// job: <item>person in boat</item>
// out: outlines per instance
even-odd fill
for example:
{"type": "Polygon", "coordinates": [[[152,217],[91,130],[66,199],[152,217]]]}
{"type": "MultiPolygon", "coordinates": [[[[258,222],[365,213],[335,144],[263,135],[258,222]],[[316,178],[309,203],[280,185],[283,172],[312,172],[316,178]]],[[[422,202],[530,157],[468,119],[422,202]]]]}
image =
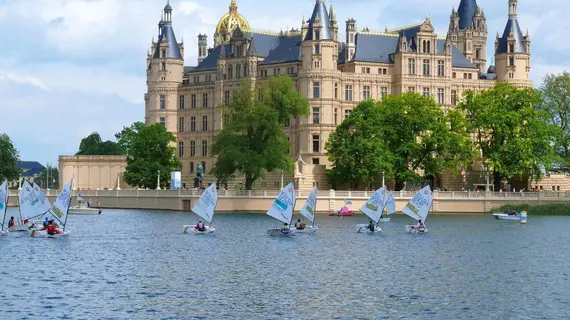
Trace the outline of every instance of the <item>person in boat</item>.
{"type": "Polygon", "coordinates": [[[284,225],[282,229],[281,230],[282,233],[287,234],[289,233],[290,229],[289,230],[289,225],[286,223],[284,223],[284,225]]]}
{"type": "Polygon", "coordinates": [[[419,218],[418,223],[415,227],[416,231],[417,230],[425,229],[425,226],[421,219],[420,220],[419,218]]]}
{"type": "Polygon", "coordinates": [[[370,220],[368,225],[367,228],[368,229],[372,232],[376,231],[375,230],[375,226],[372,220],[370,220]]]}
{"type": "Polygon", "coordinates": [[[13,216],[12,216],[9,221],[8,224],[8,228],[12,228],[15,227],[15,221],[13,216]]]}
{"type": "Polygon", "coordinates": [[[206,231],[205,225],[204,225],[202,221],[199,221],[195,227],[196,230],[202,232],[206,231]]]}
{"type": "Polygon", "coordinates": [[[48,217],[45,217],[45,219],[43,223],[43,226],[44,228],[47,227],[48,223],[49,225],[49,221],[48,217]]]}
{"type": "Polygon", "coordinates": [[[299,220],[294,224],[296,225],[294,225],[296,229],[301,230],[303,230],[305,227],[305,223],[304,225],[301,221],[301,219],[297,219],[299,220]]]}
{"type": "Polygon", "coordinates": [[[55,223],[53,219],[49,220],[49,221],[47,226],[41,229],[41,230],[45,230],[49,236],[50,235],[61,234],[61,231],[57,229],[57,225],[55,223]]]}

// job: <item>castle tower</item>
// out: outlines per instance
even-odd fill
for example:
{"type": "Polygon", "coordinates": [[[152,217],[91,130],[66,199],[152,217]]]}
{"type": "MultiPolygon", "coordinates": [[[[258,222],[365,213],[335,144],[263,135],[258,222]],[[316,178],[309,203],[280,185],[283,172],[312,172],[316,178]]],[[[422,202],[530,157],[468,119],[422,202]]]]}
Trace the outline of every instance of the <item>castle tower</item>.
{"type": "Polygon", "coordinates": [[[334,12],[333,3],[332,5],[332,0],[331,0],[329,13],[330,17],[330,22],[331,34],[332,38],[334,41],[338,41],[338,26],[336,18],[336,14],[334,12]]]}
{"type": "Polygon", "coordinates": [[[517,12],[518,0],[508,0],[509,11],[507,24],[501,38],[497,32],[495,44],[495,56],[497,80],[509,82],[519,86],[532,86],[529,76],[530,68],[530,36],[528,32],[524,36],[519,26],[517,18],[517,12]]]}
{"type": "Polygon", "coordinates": [[[328,13],[324,0],[316,0],[315,6],[311,18],[303,27],[303,33],[302,52],[303,70],[310,70],[321,69],[336,70],[338,57],[338,45],[335,39],[335,29],[331,25],[331,18],[328,13]]]}
{"type": "Polygon", "coordinates": [[[350,18],[350,19],[346,21],[346,28],[345,32],[346,38],[345,40],[346,44],[346,61],[347,63],[352,60],[353,57],[355,53],[356,47],[356,40],[357,26],[356,21],[352,18],[350,18]]]}
{"type": "Polygon", "coordinates": [[[486,66],[486,52],[487,28],[486,19],[484,13],[477,4],[476,0],[461,0],[457,11],[453,8],[451,13],[448,33],[451,35],[451,41],[474,65],[478,67],[481,73],[485,72],[486,66]]]}
{"type": "Polygon", "coordinates": [[[148,91],[145,96],[145,120],[146,124],[163,123],[167,130],[176,134],[177,128],[178,90],[178,86],[182,83],[183,75],[183,56],[184,52],[183,43],[177,43],[172,24],[172,8],[168,2],[163,11],[163,18],[159,24],[158,42],[152,42],[151,50],[147,56],[147,83],[148,91]]]}
{"type": "Polygon", "coordinates": [[[199,64],[206,58],[208,54],[207,41],[207,35],[205,34],[199,34],[198,37],[198,64],[199,64]]]}

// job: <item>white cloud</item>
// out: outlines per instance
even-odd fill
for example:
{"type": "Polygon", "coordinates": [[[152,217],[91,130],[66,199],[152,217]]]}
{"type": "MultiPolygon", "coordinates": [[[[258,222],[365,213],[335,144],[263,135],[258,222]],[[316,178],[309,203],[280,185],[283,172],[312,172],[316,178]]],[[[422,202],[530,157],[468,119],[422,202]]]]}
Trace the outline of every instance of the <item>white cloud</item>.
{"type": "Polygon", "coordinates": [[[20,84],[25,84],[40,88],[46,91],[50,91],[49,90],[43,82],[43,81],[36,77],[32,76],[24,75],[20,75],[12,72],[8,72],[1,70],[0,71],[0,80],[9,81],[20,84]]]}

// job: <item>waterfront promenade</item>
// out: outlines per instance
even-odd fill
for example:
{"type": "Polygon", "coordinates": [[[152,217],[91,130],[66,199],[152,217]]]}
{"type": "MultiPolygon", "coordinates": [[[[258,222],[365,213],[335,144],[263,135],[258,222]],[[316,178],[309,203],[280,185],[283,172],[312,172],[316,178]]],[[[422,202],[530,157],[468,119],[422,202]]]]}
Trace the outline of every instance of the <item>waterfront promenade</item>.
{"type": "MultiPolygon", "coordinates": [[[[516,192],[468,192],[464,191],[444,192],[433,191],[433,213],[489,213],[494,209],[507,204],[522,204],[537,205],[556,202],[570,202],[570,192],[530,192],[526,193],[516,192]]],[[[92,200],[94,204],[99,202],[101,208],[189,211],[201,194],[198,190],[180,190],[176,191],[164,190],[75,190],[73,194],[72,204],[76,202],[75,196],[80,193],[85,200],[92,200]]],[[[220,190],[217,208],[217,212],[265,212],[271,205],[278,194],[279,190],[253,190],[249,191],[231,190],[220,190]]],[[[372,195],[374,191],[346,191],[324,190],[318,192],[317,213],[328,213],[341,208],[346,200],[352,201],[349,209],[358,210],[372,195]]],[[[404,191],[394,192],[397,210],[401,210],[413,196],[416,192],[404,191]]],[[[300,210],[308,195],[309,191],[297,191],[297,197],[296,210],[300,210]]],[[[17,190],[10,190],[9,206],[13,207],[17,206],[17,190]]],[[[52,204],[59,192],[55,190],[47,190],[47,195],[52,204]]]]}

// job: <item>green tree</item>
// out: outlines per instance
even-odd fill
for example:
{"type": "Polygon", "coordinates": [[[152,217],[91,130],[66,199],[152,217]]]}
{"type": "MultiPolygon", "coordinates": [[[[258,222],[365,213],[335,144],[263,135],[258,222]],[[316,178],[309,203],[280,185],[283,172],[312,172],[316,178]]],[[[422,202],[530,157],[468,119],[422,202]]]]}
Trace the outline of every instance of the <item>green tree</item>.
{"type": "Polygon", "coordinates": [[[48,164],[46,168],[42,169],[39,174],[38,177],[34,178],[34,182],[44,189],[48,189],[48,182],[49,184],[49,189],[59,189],[59,171],[57,167],[48,164]]]}
{"type": "Polygon", "coordinates": [[[10,138],[7,134],[0,134],[0,185],[6,178],[10,181],[17,180],[20,174],[20,169],[16,166],[18,161],[20,161],[19,154],[17,150],[13,144],[10,138]]]}
{"type": "Polygon", "coordinates": [[[217,158],[211,172],[220,182],[225,182],[234,178],[238,174],[245,176],[245,189],[250,191],[254,182],[268,172],[279,170],[289,172],[293,171],[293,163],[289,155],[290,143],[286,134],[283,129],[283,124],[292,118],[302,115],[308,115],[309,111],[308,101],[295,91],[293,83],[289,76],[271,77],[257,88],[248,80],[242,81],[240,88],[234,92],[231,103],[224,107],[224,123],[223,128],[215,137],[211,152],[217,158]]]}
{"type": "Polygon", "coordinates": [[[549,74],[544,78],[542,87],[540,89],[542,96],[542,102],[540,105],[540,109],[547,112],[550,118],[550,122],[556,125],[560,128],[559,134],[556,138],[556,150],[557,154],[560,158],[560,165],[567,168],[570,167],[570,73],[564,72],[558,75],[549,74]]]}
{"type": "Polygon", "coordinates": [[[470,139],[466,120],[459,111],[451,110],[445,113],[433,99],[413,93],[406,93],[401,95],[385,97],[382,102],[365,101],[358,105],[353,112],[329,138],[326,148],[334,167],[328,176],[337,182],[350,181],[354,184],[360,182],[377,183],[382,171],[395,180],[395,190],[401,190],[407,182],[419,182],[422,176],[418,172],[423,171],[424,176],[437,175],[445,171],[458,173],[458,169],[469,164],[475,155],[470,139]]]}
{"type": "Polygon", "coordinates": [[[80,144],[79,150],[75,155],[120,155],[125,154],[121,148],[118,143],[110,141],[103,141],[98,133],[94,132],[87,137],[83,139],[80,144]]]}
{"type": "Polygon", "coordinates": [[[127,165],[125,175],[125,180],[129,185],[134,186],[153,189],[157,187],[157,175],[160,170],[160,181],[161,187],[166,187],[170,180],[170,172],[178,170],[182,166],[176,155],[176,149],[170,144],[176,141],[174,135],[166,130],[164,126],[157,124],[146,126],[142,122],[137,122],[129,127],[124,127],[123,130],[115,135],[122,149],[127,152],[127,165]]]}
{"type": "Polygon", "coordinates": [[[462,102],[459,107],[465,114],[472,129],[475,146],[480,151],[484,165],[493,173],[493,182],[495,190],[499,190],[503,179],[518,176],[529,176],[535,179],[540,177],[542,167],[549,169],[555,159],[554,144],[559,132],[557,127],[549,122],[549,117],[547,113],[537,108],[541,101],[540,93],[534,89],[518,89],[508,83],[499,83],[494,88],[478,93],[467,91],[462,102]]]}
{"type": "Polygon", "coordinates": [[[344,120],[329,137],[325,147],[334,169],[327,172],[328,177],[334,188],[346,183],[356,190],[362,182],[369,186],[376,183],[382,172],[388,173],[393,171],[393,159],[392,154],[387,147],[385,140],[380,138],[381,132],[379,132],[380,115],[379,108],[374,101],[369,100],[359,104],[352,112],[351,116],[344,120]]]}

